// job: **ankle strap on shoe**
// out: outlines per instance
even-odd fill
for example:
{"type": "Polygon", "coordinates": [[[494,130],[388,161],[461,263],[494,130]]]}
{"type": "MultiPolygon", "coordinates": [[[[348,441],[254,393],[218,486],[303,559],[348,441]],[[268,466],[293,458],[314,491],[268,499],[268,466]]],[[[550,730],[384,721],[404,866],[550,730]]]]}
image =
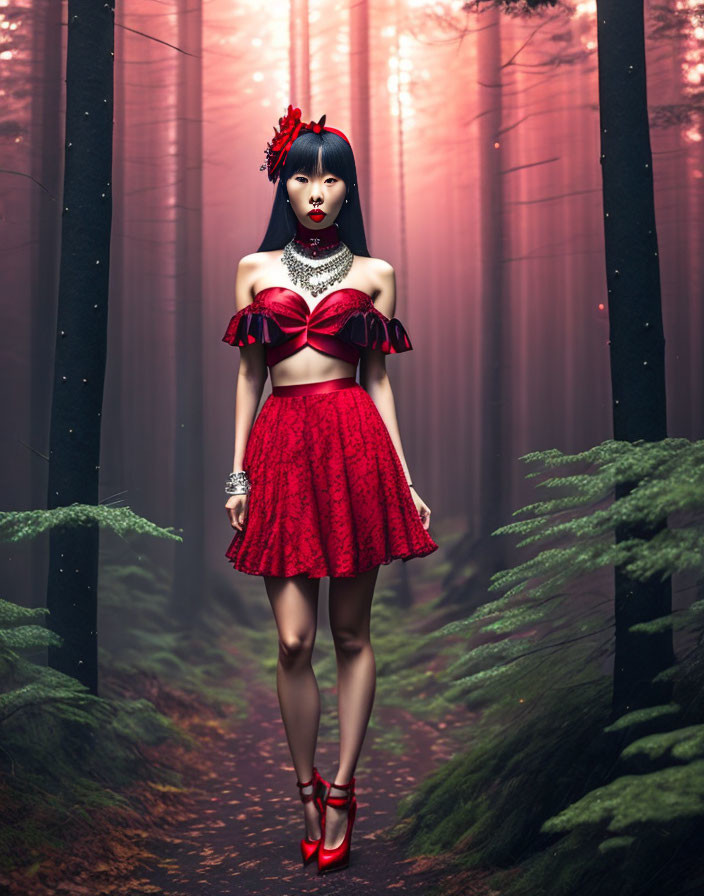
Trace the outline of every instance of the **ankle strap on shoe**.
{"type": "Polygon", "coordinates": [[[353,776],[348,783],[342,784],[332,783],[327,795],[326,803],[336,808],[344,808],[348,806],[355,795],[355,779],[353,776]],[[349,791],[343,796],[335,796],[330,794],[333,788],[341,789],[349,791]]]}
{"type": "Polygon", "coordinates": [[[316,785],[318,778],[317,770],[315,766],[313,769],[313,775],[309,782],[301,782],[297,780],[296,784],[299,787],[301,800],[305,803],[309,802],[314,799],[316,792],[316,785]],[[313,791],[309,794],[305,794],[301,791],[303,787],[313,786],[313,791]]]}
{"type": "Polygon", "coordinates": [[[299,781],[296,781],[296,785],[300,790],[301,799],[302,799],[304,803],[309,803],[310,801],[315,799],[320,790],[324,790],[323,778],[321,778],[317,768],[313,765],[313,777],[308,781],[303,782],[299,781]],[[303,787],[313,787],[312,793],[303,793],[303,787]]]}

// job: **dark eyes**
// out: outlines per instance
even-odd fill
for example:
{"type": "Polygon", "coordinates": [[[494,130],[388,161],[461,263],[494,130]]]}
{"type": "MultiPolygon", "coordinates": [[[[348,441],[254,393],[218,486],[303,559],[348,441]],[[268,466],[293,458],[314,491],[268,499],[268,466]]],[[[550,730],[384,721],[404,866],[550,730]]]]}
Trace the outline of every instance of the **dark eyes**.
{"type": "MultiPolygon", "coordinates": [[[[325,182],[337,182],[337,178],[336,178],[332,176],[327,178],[326,178],[325,182]]],[[[303,180],[307,180],[307,178],[303,175],[298,175],[294,177],[296,178],[295,179],[300,182],[300,178],[303,178],[303,180]]]]}

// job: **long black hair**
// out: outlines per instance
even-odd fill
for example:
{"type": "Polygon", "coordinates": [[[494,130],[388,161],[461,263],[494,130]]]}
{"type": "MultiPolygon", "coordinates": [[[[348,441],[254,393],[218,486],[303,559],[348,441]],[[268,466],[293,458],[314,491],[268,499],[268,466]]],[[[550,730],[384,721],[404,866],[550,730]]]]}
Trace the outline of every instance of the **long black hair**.
{"type": "Polygon", "coordinates": [[[345,182],[347,202],[343,203],[335,222],[338,226],[339,237],[354,254],[369,257],[361,209],[354,156],[350,145],[341,137],[333,132],[323,130],[318,134],[308,130],[301,133],[292,144],[277,182],[275,196],[267,231],[258,251],[269,251],[283,248],[292,238],[296,231],[297,218],[287,199],[286,182],[290,177],[300,172],[310,177],[316,172],[320,147],[322,146],[321,164],[324,171],[328,171],[345,182]]]}

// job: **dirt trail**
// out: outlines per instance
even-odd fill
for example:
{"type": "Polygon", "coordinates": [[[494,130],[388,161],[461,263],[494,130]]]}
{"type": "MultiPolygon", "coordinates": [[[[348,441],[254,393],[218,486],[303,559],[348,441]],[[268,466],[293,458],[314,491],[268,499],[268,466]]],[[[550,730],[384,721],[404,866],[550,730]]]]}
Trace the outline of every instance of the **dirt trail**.
{"type": "MultiPolygon", "coordinates": [[[[379,721],[397,725],[407,732],[405,755],[400,758],[374,744],[374,731],[368,731],[357,773],[358,813],[353,833],[351,863],[347,870],[318,876],[315,862],[304,868],[299,855],[299,840],[304,832],[302,804],[299,800],[275,690],[249,683],[250,705],[247,719],[232,726],[205,723],[191,732],[202,741],[202,751],[192,757],[203,764],[194,770],[193,819],[172,830],[168,856],[163,854],[164,842],[153,849],[161,854],[146,876],[160,896],[176,896],[206,893],[210,896],[274,894],[284,896],[323,892],[330,894],[418,893],[428,896],[446,873],[437,858],[406,859],[392,842],[384,841],[383,832],[393,824],[398,801],[455,749],[449,738],[405,711],[374,707],[379,721]],[[363,766],[374,770],[374,777],[359,770],[363,766]]],[[[490,892],[475,872],[469,879],[442,882],[442,895],[485,896],[490,892]]],[[[332,774],[336,763],[336,744],[319,743],[315,761],[325,778],[332,774]]]]}

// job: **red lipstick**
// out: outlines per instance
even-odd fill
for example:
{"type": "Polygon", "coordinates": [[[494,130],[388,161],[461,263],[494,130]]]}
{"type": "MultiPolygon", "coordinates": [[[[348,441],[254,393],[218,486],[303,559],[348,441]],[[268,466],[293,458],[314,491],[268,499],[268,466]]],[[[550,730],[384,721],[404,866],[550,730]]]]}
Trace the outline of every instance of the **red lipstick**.
{"type": "Polygon", "coordinates": [[[316,209],[309,212],[307,216],[309,217],[317,223],[320,223],[325,217],[325,213],[319,209],[316,209]]]}

